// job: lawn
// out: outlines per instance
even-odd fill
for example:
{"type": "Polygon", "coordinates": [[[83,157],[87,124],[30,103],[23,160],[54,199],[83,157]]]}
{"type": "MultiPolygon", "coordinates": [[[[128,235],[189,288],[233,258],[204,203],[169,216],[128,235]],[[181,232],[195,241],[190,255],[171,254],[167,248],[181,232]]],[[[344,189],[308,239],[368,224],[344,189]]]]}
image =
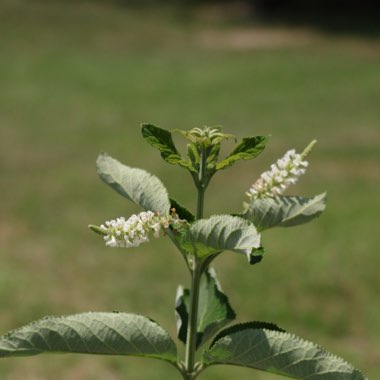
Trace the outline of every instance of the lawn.
{"type": "MultiPolygon", "coordinates": [[[[224,130],[239,136],[272,135],[269,146],[256,161],[236,164],[234,171],[219,172],[206,195],[206,214],[240,211],[248,187],[267,166],[292,146],[300,150],[312,139],[318,139],[307,174],[290,193],[310,195],[328,191],[328,209],[318,220],[302,227],[269,231],[263,236],[267,254],[261,264],[250,268],[243,256],[229,253],[215,261],[219,278],[241,320],[271,320],[287,330],[315,341],[355,364],[371,379],[380,378],[380,265],[378,228],[380,169],[380,39],[351,35],[328,35],[314,30],[264,26],[209,17],[207,12],[188,14],[171,10],[135,10],[100,2],[73,3],[12,1],[0,1],[0,195],[0,334],[45,315],[59,315],[91,310],[107,311],[119,310],[149,315],[175,336],[173,307],[176,285],[186,283],[186,271],[178,254],[166,238],[129,251],[108,249],[87,227],[121,215],[127,216],[139,210],[104,185],[97,177],[94,163],[99,152],[105,151],[129,165],[141,167],[159,176],[175,198],[194,211],[195,202],[190,175],[164,163],[140,135],[140,122],[150,122],[169,129],[223,124],[224,130]]],[[[9,380],[75,380],[177,378],[172,368],[158,361],[133,358],[68,355],[43,355],[29,358],[1,359],[0,377],[9,380]]],[[[199,379],[225,380],[232,378],[270,380],[280,378],[241,368],[217,367],[203,373],[199,379]]]]}

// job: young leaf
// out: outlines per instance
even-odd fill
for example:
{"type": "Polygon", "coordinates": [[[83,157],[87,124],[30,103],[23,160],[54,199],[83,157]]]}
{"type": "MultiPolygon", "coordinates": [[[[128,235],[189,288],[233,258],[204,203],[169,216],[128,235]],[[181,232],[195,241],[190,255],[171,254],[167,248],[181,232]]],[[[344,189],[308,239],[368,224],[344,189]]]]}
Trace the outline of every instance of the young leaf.
{"type": "Polygon", "coordinates": [[[361,372],[340,358],[329,353],[316,344],[301,339],[280,329],[275,325],[259,323],[247,323],[228,328],[216,337],[210,348],[203,355],[203,361],[204,365],[221,364],[226,364],[242,366],[270,372],[297,379],[352,380],[365,380],[366,378],[361,372]]]}
{"type": "Polygon", "coordinates": [[[180,155],[175,146],[173,141],[171,132],[164,129],[159,128],[151,124],[142,124],[142,134],[148,143],[159,150],[163,159],[167,162],[174,165],[178,164],[182,167],[194,171],[190,162],[183,160],[180,155]]]}
{"type": "Polygon", "coordinates": [[[241,216],[255,224],[259,231],[269,228],[278,226],[283,227],[289,227],[301,224],[306,223],[317,217],[322,213],[326,206],[326,193],[323,193],[311,198],[291,196],[282,196],[261,198],[255,200],[247,205],[247,209],[241,216]]]}
{"type": "MultiPolygon", "coordinates": [[[[227,297],[222,291],[214,270],[210,267],[204,276],[199,291],[199,303],[197,327],[197,348],[203,344],[213,336],[223,327],[235,319],[236,315],[230,305],[227,297]]],[[[188,315],[190,290],[179,287],[177,292],[176,303],[177,327],[178,337],[182,342],[186,344],[188,315]]]]}
{"type": "Polygon", "coordinates": [[[175,344],[167,332],[154,322],[146,317],[134,314],[120,313],[90,312],[86,313],[58,317],[46,317],[8,333],[0,338],[0,357],[36,355],[45,352],[55,352],[118,355],[129,355],[156,358],[175,363],[177,359],[177,353],[175,344]]]}
{"type": "Polygon", "coordinates": [[[170,209],[170,203],[166,189],[160,180],[155,176],[141,169],[132,168],[122,164],[105,153],[99,155],[97,162],[97,171],[101,179],[120,194],[140,206],[147,211],[159,212],[164,215],[168,214],[170,209]]]}
{"type": "Polygon", "coordinates": [[[247,160],[252,159],[259,155],[263,151],[268,140],[270,136],[258,136],[254,137],[243,138],[241,142],[237,144],[229,155],[223,160],[219,162],[216,166],[216,170],[225,169],[233,164],[239,160],[247,160]]]}
{"type": "Polygon", "coordinates": [[[260,235],[253,224],[237,216],[223,215],[216,215],[206,219],[200,219],[193,223],[181,241],[181,245],[190,253],[200,257],[204,257],[219,251],[229,250],[240,253],[250,254],[253,249],[260,247],[260,235]]]}

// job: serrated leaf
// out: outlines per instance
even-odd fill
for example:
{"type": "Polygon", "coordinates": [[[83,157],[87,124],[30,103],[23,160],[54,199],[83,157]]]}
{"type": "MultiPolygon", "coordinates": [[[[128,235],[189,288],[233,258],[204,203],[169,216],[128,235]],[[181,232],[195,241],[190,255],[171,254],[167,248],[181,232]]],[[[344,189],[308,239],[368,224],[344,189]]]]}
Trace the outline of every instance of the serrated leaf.
{"type": "Polygon", "coordinates": [[[230,154],[216,165],[216,170],[225,169],[233,164],[239,160],[247,160],[252,159],[259,155],[263,151],[268,140],[270,136],[258,136],[254,137],[243,138],[241,142],[236,145],[230,154]]]}
{"type": "Polygon", "coordinates": [[[298,379],[349,380],[365,380],[366,378],[361,372],[342,359],[333,355],[314,343],[303,340],[280,329],[276,325],[257,323],[248,323],[234,326],[225,330],[216,337],[209,350],[205,351],[203,355],[203,361],[205,365],[218,364],[227,364],[248,367],[298,379]]]}
{"type": "Polygon", "coordinates": [[[220,251],[229,250],[240,253],[249,254],[256,248],[260,248],[260,235],[253,224],[242,218],[236,216],[224,215],[216,215],[206,219],[199,219],[192,224],[182,239],[181,244],[188,252],[201,258],[220,251]]]}
{"type": "Polygon", "coordinates": [[[280,196],[257,199],[247,205],[247,209],[241,216],[255,224],[259,231],[273,227],[289,227],[301,224],[306,223],[319,216],[324,210],[326,206],[326,193],[323,193],[311,198],[292,196],[280,196]]]}
{"type": "Polygon", "coordinates": [[[153,321],[146,317],[134,314],[120,313],[91,312],[59,317],[46,317],[8,333],[0,338],[0,357],[36,355],[45,352],[56,352],[114,355],[127,355],[148,357],[160,359],[175,363],[177,359],[176,346],[169,334],[153,321]]]}
{"type": "Polygon", "coordinates": [[[142,124],[142,134],[146,141],[152,146],[156,148],[160,151],[162,158],[167,162],[174,165],[179,165],[189,170],[194,171],[190,162],[183,160],[180,154],[177,150],[175,146],[173,141],[171,132],[161,128],[155,126],[151,124],[142,124]]]}
{"type": "Polygon", "coordinates": [[[132,168],[123,164],[104,153],[99,155],[97,162],[97,171],[101,179],[121,195],[134,202],[145,210],[149,211],[159,212],[164,215],[168,214],[170,209],[170,202],[166,188],[158,178],[142,169],[132,168]]]}
{"type": "MultiPolygon", "coordinates": [[[[209,268],[202,280],[199,291],[199,302],[197,328],[197,339],[196,346],[197,348],[206,342],[222,328],[235,319],[236,315],[229,303],[227,296],[222,291],[214,270],[209,268]]],[[[189,290],[179,287],[177,292],[176,303],[177,327],[178,338],[186,345],[187,336],[187,327],[189,315],[189,302],[190,294],[189,290]]]]}

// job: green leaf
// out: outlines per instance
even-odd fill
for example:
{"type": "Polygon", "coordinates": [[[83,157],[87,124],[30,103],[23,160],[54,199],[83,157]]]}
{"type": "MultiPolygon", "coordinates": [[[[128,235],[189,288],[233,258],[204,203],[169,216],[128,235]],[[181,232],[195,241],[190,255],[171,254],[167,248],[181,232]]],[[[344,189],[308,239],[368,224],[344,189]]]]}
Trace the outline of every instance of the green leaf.
{"type": "Polygon", "coordinates": [[[171,209],[174,208],[179,218],[185,220],[190,223],[194,222],[195,218],[195,216],[187,209],[178,203],[175,199],[171,198],[170,197],[171,209]]]}
{"type": "MultiPolygon", "coordinates": [[[[197,348],[203,344],[218,332],[221,328],[225,326],[235,319],[236,315],[229,303],[227,296],[222,291],[214,270],[209,268],[202,280],[199,291],[199,302],[197,328],[197,348]]],[[[187,333],[187,327],[189,315],[189,304],[190,294],[189,290],[179,287],[177,292],[176,303],[177,329],[179,339],[186,345],[187,333]]]]}
{"type": "Polygon", "coordinates": [[[217,162],[219,155],[221,146],[220,142],[219,144],[215,144],[210,146],[207,153],[207,168],[208,170],[213,169],[212,172],[215,170],[216,169],[214,169],[217,164],[217,162]]]}
{"type": "Polygon", "coordinates": [[[260,248],[254,249],[253,249],[251,253],[248,256],[248,261],[250,265],[253,265],[258,263],[262,261],[264,253],[264,247],[262,246],[258,247],[260,248]]]}
{"type": "Polygon", "coordinates": [[[142,134],[148,143],[159,150],[163,159],[167,162],[174,165],[179,165],[189,170],[194,171],[190,162],[183,160],[176,148],[173,141],[171,132],[161,128],[159,128],[151,124],[142,124],[142,134]]]}
{"type": "Polygon", "coordinates": [[[46,317],[8,333],[0,338],[0,357],[36,355],[45,352],[56,352],[114,355],[127,355],[148,357],[160,359],[174,363],[177,361],[177,353],[175,344],[167,332],[153,321],[143,316],[125,313],[90,312],[59,317],[46,317]]]}
{"type": "Polygon", "coordinates": [[[228,250],[249,255],[253,249],[260,247],[260,235],[253,224],[237,216],[223,215],[216,215],[206,219],[199,219],[192,224],[182,239],[181,244],[188,252],[201,258],[221,251],[228,250]]]}
{"type": "Polygon", "coordinates": [[[141,169],[133,168],[124,165],[106,154],[99,154],[97,161],[97,171],[101,179],[121,195],[134,202],[145,210],[149,210],[155,212],[157,211],[165,215],[169,213],[170,208],[170,204],[167,191],[161,181],[155,176],[141,169]]]}
{"type": "Polygon", "coordinates": [[[195,143],[189,143],[187,146],[187,150],[188,156],[192,164],[193,170],[196,174],[197,173],[199,169],[200,159],[200,155],[197,149],[197,147],[195,143]]]}
{"type": "MultiPolygon", "coordinates": [[[[177,289],[175,304],[175,311],[177,332],[177,336],[179,340],[186,344],[187,338],[187,330],[189,319],[189,310],[190,294],[190,290],[180,285],[177,289]]],[[[198,342],[198,336],[197,338],[197,344],[198,342]]]]}
{"type": "Polygon", "coordinates": [[[204,365],[221,364],[227,364],[248,367],[298,379],[349,380],[365,380],[366,378],[361,372],[340,358],[329,353],[316,344],[301,339],[280,329],[275,325],[259,323],[248,323],[234,326],[223,331],[215,339],[209,350],[205,351],[203,355],[203,361],[204,365]]]}
{"type": "Polygon", "coordinates": [[[269,228],[278,226],[283,227],[289,227],[301,224],[306,223],[319,216],[324,210],[326,206],[326,193],[323,193],[311,198],[292,196],[282,196],[262,198],[257,199],[247,205],[247,209],[241,216],[255,224],[259,231],[269,228]]]}
{"type": "Polygon", "coordinates": [[[229,155],[223,160],[219,162],[216,166],[216,170],[225,169],[233,164],[239,160],[249,160],[254,158],[260,154],[264,149],[267,142],[270,136],[257,136],[253,137],[243,138],[241,142],[237,144],[229,155]]]}

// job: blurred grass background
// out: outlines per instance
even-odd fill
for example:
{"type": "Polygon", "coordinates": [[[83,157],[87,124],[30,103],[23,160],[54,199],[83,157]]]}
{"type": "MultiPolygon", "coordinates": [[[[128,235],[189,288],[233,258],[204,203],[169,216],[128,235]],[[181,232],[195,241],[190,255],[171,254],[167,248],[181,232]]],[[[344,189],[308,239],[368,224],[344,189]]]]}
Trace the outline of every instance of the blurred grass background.
{"type": "MultiPolygon", "coordinates": [[[[301,149],[314,137],[319,143],[310,157],[310,169],[292,193],[310,195],[328,191],[328,211],[314,223],[296,228],[269,231],[263,236],[267,255],[261,264],[250,268],[243,257],[229,253],[217,260],[216,268],[224,289],[241,320],[267,320],[308,339],[314,340],[362,369],[370,379],[380,378],[380,265],[378,232],[380,168],[380,38],[374,35],[334,34],[311,28],[257,23],[245,19],[241,6],[220,13],[215,6],[198,6],[187,10],[161,7],[139,9],[104,1],[78,2],[2,0],[0,6],[0,334],[45,315],[59,315],[91,310],[119,310],[149,315],[175,336],[173,307],[176,284],[187,285],[184,265],[166,238],[128,251],[106,249],[98,237],[89,231],[86,225],[139,211],[98,180],[94,165],[97,154],[103,150],[131,166],[141,167],[159,176],[174,197],[193,210],[195,201],[190,176],[175,167],[167,166],[141,138],[139,124],[147,121],[168,129],[223,124],[224,130],[242,137],[269,133],[273,137],[265,152],[255,162],[245,162],[217,175],[207,194],[207,213],[236,212],[245,198],[244,194],[256,177],[289,148],[301,149]]],[[[7,380],[72,380],[178,378],[173,369],[158,361],[118,357],[105,358],[80,355],[43,355],[35,357],[1,360],[0,377],[7,380]]],[[[269,380],[279,377],[241,368],[215,367],[203,373],[200,378],[222,380],[231,378],[269,380]]]]}

